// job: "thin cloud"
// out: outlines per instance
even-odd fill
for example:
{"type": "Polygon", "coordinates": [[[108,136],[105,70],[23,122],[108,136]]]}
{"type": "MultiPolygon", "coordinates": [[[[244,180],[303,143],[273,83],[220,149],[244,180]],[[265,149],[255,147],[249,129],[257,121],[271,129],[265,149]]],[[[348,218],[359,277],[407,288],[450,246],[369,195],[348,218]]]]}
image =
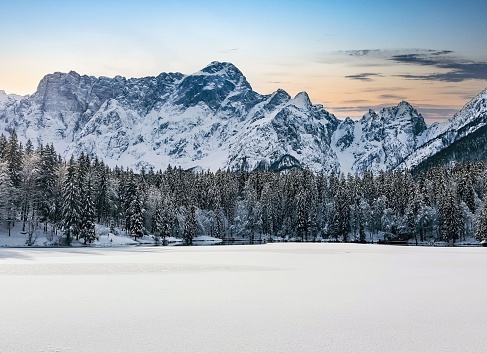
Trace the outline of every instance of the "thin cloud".
{"type": "Polygon", "coordinates": [[[390,94],[383,94],[378,96],[380,99],[389,100],[397,100],[399,101],[404,99],[404,97],[402,96],[390,94]]]}
{"type": "Polygon", "coordinates": [[[376,73],[362,73],[358,74],[345,76],[346,78],[363,81],[373,81],[373,77],[383,77],[383,75],[376,73]]]}
{"type": "Polygon", "coordinates": [[[459,63],[455,63],[457,64],[433,65],[439,68],[450,69],[451,71],[444,73],[436,73],[421,75],[404,74],[400,75],[395,76],[407,79],[420,80],[434,81],[451,82],[463,82],[463,81],[476,79],[481,80],[487,80],[487,63],[467,63],[463,64],[459,63]]]}
{"type": "Polygon", "coordinates": [[[399,63],[420,66],[430,66],[439,69],[449,70],[445,72],[426,74],[402,74],[396,76],[408,79],[434,81],[451,82],[460,82],[474,79],[487,80],[487,62],[477,62],[456,57],[452,55],[453,51],[439,51],[431,53],[419,53],[396,55],[392,56],[389,60],[399,63]]]}
{"type": "Polygon", "coordinates": [[[222,53],[227,54],[231,53],[234,53],[240,49],[236,48],[229,48],[231,49],[226,49],[219,52],[222,53]]]}
{"type": "Polygon", "coordinates": [[[349,100],[343,101],[343,103],[348,104],[362,104],[368,102],[367,100],[363,100],[357,99],[359,100],[349,100]]]}
{"type": "MultiPolygon", "coordinates": [[[[456,55],[455,51],[449,50],[421,49],[400,49],[394,50],[372,49],[365,49],[361,50],[352,50],[336,52],[329,60],[323,60],[320,62],[339,63],[344,63],[352,67],[375,67],[397,65],[408,65],[412,67],[429,67],[433,69],[431,73],[416,73],[414,69],[409,72],[404,73],[398,72],[391,76],[411,80],[435,81],[456,83],[471,80],[487,80],[487,62],[474,60],[456,55]]],[[[365,81],[369,81],[373,80],[374,74],[366,73],[346,76],[346,78],[365,81]]]]}
{"type": "Polygon", "coordinates": [[[385,51],[378,49],[365,49],[363,50],[353,50],[341,51],[338,53],[344,53],[350,56],[354,57],[358,57],[371,55],[375,55],[379,54],[385,51]]]}
{"type": "Polygon", "coordinates": [[[365,92],[376,92],[393,91],[404,91],[411,90],[411,88],[405,87],[386,87],[384,88],[381,87],[377,88],[366,88],[362,90],[365,92]]]}

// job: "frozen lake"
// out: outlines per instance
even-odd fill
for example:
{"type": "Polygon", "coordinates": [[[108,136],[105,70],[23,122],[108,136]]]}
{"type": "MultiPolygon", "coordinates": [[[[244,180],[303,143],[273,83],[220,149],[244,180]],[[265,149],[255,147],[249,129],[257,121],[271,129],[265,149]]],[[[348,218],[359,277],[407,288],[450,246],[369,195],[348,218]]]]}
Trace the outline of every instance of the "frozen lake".
{"type": "Polygon", "coordinates": [[[178,247],[151,247],[96,249],[0,249],[0,352],[273,352],[487,352],[487,248],[441,248],[340,244],[304,244],[286,243],[248,246],[178,247]]]}

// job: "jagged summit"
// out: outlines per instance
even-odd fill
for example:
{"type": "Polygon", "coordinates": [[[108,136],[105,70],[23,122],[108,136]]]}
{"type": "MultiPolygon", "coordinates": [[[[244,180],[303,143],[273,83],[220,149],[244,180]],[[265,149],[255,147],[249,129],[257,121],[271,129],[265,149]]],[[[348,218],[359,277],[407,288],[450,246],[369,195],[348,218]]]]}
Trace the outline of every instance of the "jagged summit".
{"type": "Polygon", "coordinates": [[[305,109],[309,109],[312,105],[311,101],[308,94],[305,92],[300,92],[294,97],[293,102],[294,100],[294,105],[297,107],[305,109]]]}
{"type": "Polygon", "coordinates": [[[233,64],[229,62],[224,62],[214,61],[201,70],[201,72],[210,73],[219,73],[224,71],[228,73],[232,73],[237,74],[241,76],[243,76],[243,75],[239,69],[233,64]]]}

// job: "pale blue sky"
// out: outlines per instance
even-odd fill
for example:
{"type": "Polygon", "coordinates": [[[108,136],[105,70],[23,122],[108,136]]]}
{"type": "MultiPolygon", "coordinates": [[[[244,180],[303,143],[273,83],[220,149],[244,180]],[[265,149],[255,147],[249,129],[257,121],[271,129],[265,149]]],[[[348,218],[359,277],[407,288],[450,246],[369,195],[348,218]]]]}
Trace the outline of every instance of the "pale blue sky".
{"type": "Polygon", "coordinates": [[[261,93],[270,93],[279,87],[293,94],[307,90],[314,103],[321,103],[339,117],[362,115],[364,107],[395,104],[403,98],[416,105],[430,119],[442,120],[487,85],[487,1],[412,1],[404,2],[382,1],[183,1],[72,1],[46,0],[42,1],[2,0],[0,4],[0,88],[10,93],[28,94],[35,91],[38,81],[49,72],[74,70],[82,74],[111,76],[120,75],[130,77],[156,75],[161,72],[176,71],[187,73],[195,72],[214,60],[234,62],[247,77],[254,89],[261,93]]]}

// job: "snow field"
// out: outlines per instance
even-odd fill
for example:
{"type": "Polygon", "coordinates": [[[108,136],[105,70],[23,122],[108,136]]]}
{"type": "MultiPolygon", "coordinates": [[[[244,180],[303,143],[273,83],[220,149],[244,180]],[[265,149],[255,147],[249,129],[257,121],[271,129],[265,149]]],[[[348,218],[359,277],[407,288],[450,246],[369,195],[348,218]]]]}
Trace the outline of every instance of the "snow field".
{"type": "Polygon", "coordinates": [[[486,352],[485,329],[487,325],[487,282],[483,277],[487,262],[486,248],[399,247],[349,244],[310,244],[285,243],[247,246],[32,249],[0,249],[0,256],[0,352],[320,352],[486,352]]]}

